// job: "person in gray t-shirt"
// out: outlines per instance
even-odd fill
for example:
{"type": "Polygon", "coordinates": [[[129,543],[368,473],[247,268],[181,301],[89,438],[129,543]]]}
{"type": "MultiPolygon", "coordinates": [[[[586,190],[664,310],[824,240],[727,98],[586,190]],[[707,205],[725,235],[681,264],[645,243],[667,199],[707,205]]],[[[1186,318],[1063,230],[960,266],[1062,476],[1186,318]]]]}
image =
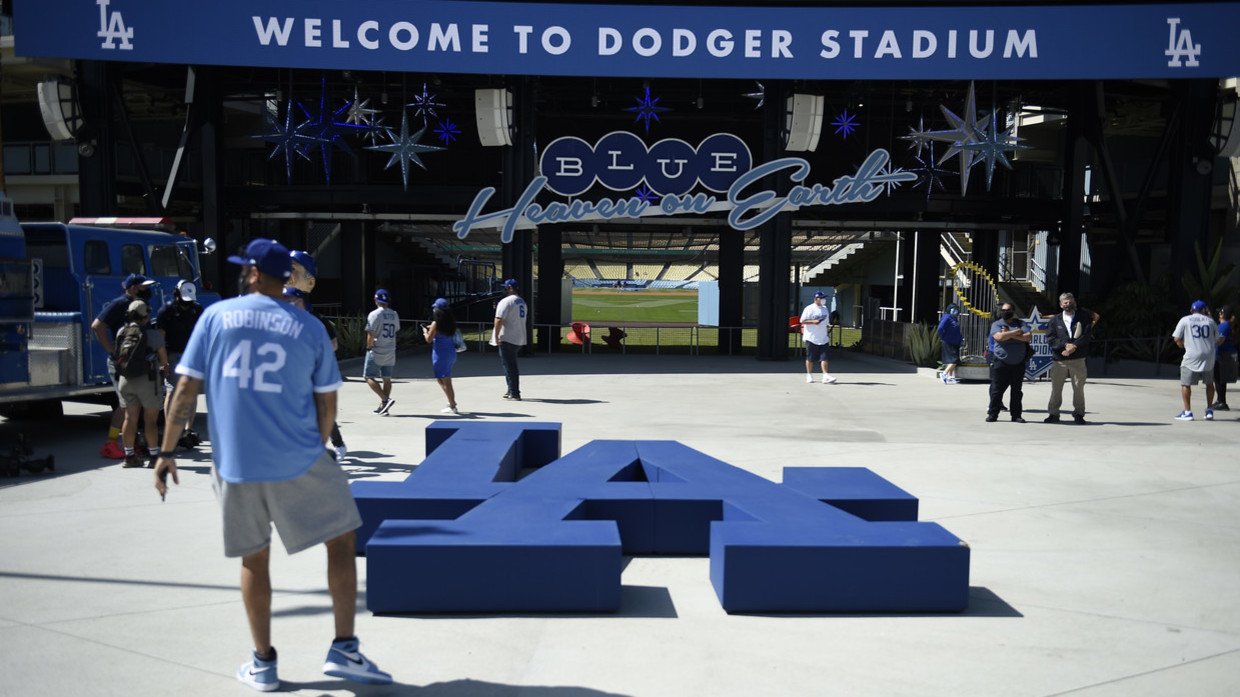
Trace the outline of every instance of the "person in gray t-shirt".
{"type": "Polygon", "coordinates": [[[1205,382],[1207,396],[1205,420],[1213,420],[1213,409],[1209,407],[1213,403],[1215,390],[1213,372],[1217,347],[1222,341],[1216,323],[1210,318],[1207,304],[1200,299],[1192,304],[1190,314],[1180,319],[1172,335],[1177,345],[1186,350],[1181,365],[1181,395],[1184,409],[1175,418],[1182,421],[1190,421],[1194,418],[1191,408],[1191,387],[1199,381],[1205,382]]]}
{"type": "Polygon", "coordinates": [[[363,376],[369,386],[379,398],[380,402],[374,413],[384,415],[388,414],[395,400],[391,399],[391,380],[396,360],[396,337],[400,327],[400,319],[398,313],[390,308],[390,295],[385,289],[378,289],[374,297],[376,308],[367,317],[366,332],[367,349],[363,369],[363,376]]]}

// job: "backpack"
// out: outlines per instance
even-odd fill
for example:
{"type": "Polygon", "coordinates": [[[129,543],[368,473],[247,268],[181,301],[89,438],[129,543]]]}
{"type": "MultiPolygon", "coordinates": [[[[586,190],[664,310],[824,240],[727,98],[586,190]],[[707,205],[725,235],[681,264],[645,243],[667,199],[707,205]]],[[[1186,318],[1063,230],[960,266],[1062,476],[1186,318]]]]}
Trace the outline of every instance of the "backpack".
{"type": "Polygon", "coordinates": [[[147,357],[149,352],[145,329],[137,323],[131,322],[124,325],[117,335],[115,354],[113,358],[118,375],[131,378],[146,377],[149,372],[149,363],[147,357]]]}

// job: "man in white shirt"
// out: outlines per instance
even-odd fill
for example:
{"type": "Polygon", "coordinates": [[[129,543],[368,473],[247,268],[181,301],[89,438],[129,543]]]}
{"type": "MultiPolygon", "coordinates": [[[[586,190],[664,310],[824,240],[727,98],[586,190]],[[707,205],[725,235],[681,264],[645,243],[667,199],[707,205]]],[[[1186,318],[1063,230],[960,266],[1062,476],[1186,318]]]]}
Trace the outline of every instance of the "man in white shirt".
{"type": "Polygon", "coordinates": [[[830,328],[829,311],[825,305],[826,294],[818,290],[814,295],[814,301],[804,309],[800,318],[806,351],[806,383],[813,383],[813,366],[815,362],[820,363],[822,372],[821,383],[826,384],[836,383],[836,378],[828,373],[828,349],[830,328]]]}
{"type": "Polygon", "coordinates": [[[514,279],[509,279],[503,284],[507,294],[497,305],[491,344],[498,347],[508,389],[502,398],[517,401],[521,400],[517,359],[518,352],[527,342],[527,332],[526,328],[527,308],[525,301],[518,295],[518,282],[514,279]]]}
{"type": "Polygon", "coordinates": [[[1192,421],[1194,417],[1191,408],[1191,386],[1200,381],[1205,383],[1207,397],[1205,419],[1213,420],[1214,414],[1209,405],[1213,403],[1215,391],[1213,373],[1217,347],[1222,341],[1214,320],[1209,316],[1207,304],[1200,299],[1192,304],[1190,314],[1180,319],[1172,335],[1177,345],[1185,350],[1180,370],[1183,411],[1176,416],[1176,420],[1192,421]]]}

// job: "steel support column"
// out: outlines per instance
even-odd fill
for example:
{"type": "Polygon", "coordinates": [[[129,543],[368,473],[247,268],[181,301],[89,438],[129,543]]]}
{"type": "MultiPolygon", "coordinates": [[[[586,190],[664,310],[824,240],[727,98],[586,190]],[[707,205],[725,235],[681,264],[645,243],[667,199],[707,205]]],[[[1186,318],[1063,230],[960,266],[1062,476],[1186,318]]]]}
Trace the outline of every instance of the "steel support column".
{"type": "Polygon", "coordinates": [[[1211,254],[1209,224],[1215,154],[1209,142],[1209,137],[1213,123],[1218,85],[1217,79],[1177,80],[1172,87],[1182,101],[1180,131],[1172,146],[1169,158],[1168,191],[1168,232],[1171,243],[1171,275],[1175,280],[1196,269],[1196,247],[1199,243],[1204,256],[1211,254]]]}
{"type": "MultiPolygon", "coordinates": [[[[539,226],[537,252],[539,275],[537,281],[536,305],[533,314],[533,321],[538,324],[559,324],[562,320],[560,313],[562,298],[563,259],[562,252],[562,232],[560,226],[554,225],[539,226]]],[[[543,331],[537,338],[537,345],[540,351],[549,352],[559,341],[559,335],[558,331],[543,331]]]]}
{"type": "MultiPolygon", "coordinates": [[[[759,252],[759,308],[757,346],[757,359],[762,360],[787,360],[789,356],[788,345],[788,317],[791,310],[791,255],[792,221],[791,213],[776,216],[760,227],[759,252]]],[[[783,156],[783,142],[787,89],[783,83],[769,82],[766,86],[763,118],[764,134],[763,161],[770,162],[783,156]]],[[[786,195],[790,189],[791,182],[784,176],[771,176],[764,180],[764,188],[775,191],[778,197],[786,195]]]]}
{"type": "Polygon", "coordinates": [[[746,233],[728,228],[721,228],[719,232],[718,242],[719,324],[721,328],[734,328],[730,331],[720,331],[718,335],[718,348],[721,354],[735,355],[740,352],[742,344],[741,332],[737,328],[741,327],[743,320],[743,282],[744,250],[746,233]]]}
{"type": "Polygon", "coordinates": [[[1084,226],[1085,171],[1089,160],[1089,144],[1086,138],[1089,114],[1094,110],[1095,97],[1091,83],[1074,83],[1072,87],[1073,96],[1071,108],[1066,124],[1062,205],[1062,223],[1058,232],[1059,254],[1056,288],[1047,288],[1054,295],[1064,292],[1079,293],[1081,282],[1081,243],[1084,226]]]}
{"type": "MultiPolygon", "coordinates": [[[[510,87],[513,93],[514,110],[513,117],[514,122],[513,145],[505,148],[503,156],[503,172],[499,195],[505,206],[513,206],[534,175],[536,166],[534,148],[537,132],[536,103],[537,91],[534,79],[527,77],[517,77],[510,87]]],[[[502,245],[501,256],[503,278],[513,278],[518,282],[521,295],[529,305],[536,301],[531,295],[533,288],[533,230],[515,230],[513,240],[502,245]]],[[[533,338],[533,313],[527,313],[527,336],[533,338]]]]}
{"type": "Polygon", "coordinates": [[[84,123],[78,140],[94,151],[88,156],[79,156],[79,180],[80,214],[84,216],[101,216],[116,215],[118,211],[116,196],[116,130],[114,124],[115,100],[111,97],[119,64],[103,61],[80,61],[77,66],[78,97],[83,113],[84,123]]]}

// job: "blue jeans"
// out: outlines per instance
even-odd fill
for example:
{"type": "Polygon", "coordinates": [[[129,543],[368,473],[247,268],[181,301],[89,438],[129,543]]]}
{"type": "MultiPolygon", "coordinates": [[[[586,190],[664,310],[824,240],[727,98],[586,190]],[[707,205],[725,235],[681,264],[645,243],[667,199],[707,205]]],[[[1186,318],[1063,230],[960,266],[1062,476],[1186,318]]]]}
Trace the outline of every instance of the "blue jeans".
{"type": "Polygon", "coordinates": [[[520,349],[518,345],[506,342],[499,342],[499,352],[507,385],[507,394],[516,397],[520,397],[519,376],[519,372],[517,362],[517,356],[520,349]]]}

